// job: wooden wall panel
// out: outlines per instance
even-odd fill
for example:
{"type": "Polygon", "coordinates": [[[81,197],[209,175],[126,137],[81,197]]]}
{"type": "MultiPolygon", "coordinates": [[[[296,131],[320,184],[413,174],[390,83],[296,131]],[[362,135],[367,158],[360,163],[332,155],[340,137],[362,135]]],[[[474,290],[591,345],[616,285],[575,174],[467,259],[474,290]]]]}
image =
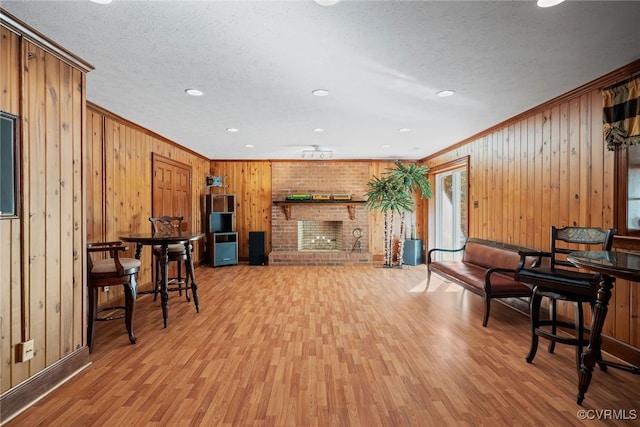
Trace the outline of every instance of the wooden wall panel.
{"type": "Polygon", "coordinates": [[[29,231],[25,251],[28,255],[28,264],[23,258],[23,269],[29,271],[29,324],[30,338],[35,340],[35,355],[30,364],[32,374],[45,368],[46,318],[45,306],[47,297],[45,285],[46,281],[46,230],[45,226],[46,210],[45,174],[46,170],[46,118],[45,107],[46,103],[45,82],[45,52],[41,49],[28,45],[25,61],[27,68],[25,75],[25,85],[29,87],[30,95],[27,100],[28,106],[25,113],[25,131],[28,135],[29,147],[28,153],[24,158],[25,162],[28,167],[24,172],[25,183],[32,189],[25,197],[25,213],[29,219],[25,226],[29,231]]]}
{"type": "MultiPolygon", "coordinates": [[[[455,148],[426,159],[423,163],[432,168],[468,155],[470,164],[470,204],[479,201],[479,207],[470,209],[470,236],[506,242],[548,251],[551,226],[579,225],[609,228],[614,224],[614,155],[605,149],[602,132],[602,107],[600,90],[596,89],[577,95],[573,98],[543,108],[455,148]]],[[[640,329],[638,319],[640,315],[639,289],[620,280],[615,286],[604,331],[606,335],[636,347],[640,341],[640,329]]],[[[560,315],[573,316],[572,305],[563,305],[559,310],[560,315]]]]}
{"type": "Polygon", "coordinates": [[[0,49],[2,60],[0,63],[0,110],[17,115],[20,113],[20,49],[20,37],[16,34],[8,29],[0,26],[0,49]]]}
{"type": "Polygon", "coordinates": [[[21,207],[18,218],[0,220],[0,251],[2,259],[2,302],[0,306],[2,322],[2,376],[0,392],[4,392],[62,359],[84,343],[83,300],[83,269],[82,244],[84,237],[81,151],[83,134],[84,73],[34,43],[25,41],[14,33],[8,34],[4,28],[0,30],[2,65],[4,70],[0,77],[2,109],[20,117],[21,193],[21,207]],[[34,358],[26,362],[16,363],[15,346],[21,342],[33,339],[35,346],[34,358]]]}
{"type": "Polygon", "coordinates": [[[210,161],[210,175],[224,177],[223,182],[226,187],[211,187],[208,192],[214,194],[236,194],[236,212],[235,219],[238,236],[238,255],[240,259],[248,259],[249,254],[248,245],[249,231],[266,231],[266,253],[271,253],[271,173],[272,165],[270,161],[210,161]]]}
{"type": "MultiPolygon", "coordinates": [[[[14,365],[12,356],[13,346],[21,340],[21,323],[15,323],[14,319],[19,318],[21,302],[20,279],[20,241],[21,237],[20,220],[15,218],[2,218],[0,222],[0,279],[0,344],[0,393],[9,389],[14,382],[28,377],[28,364],[14,365]]],[[[5,28],[0,26],[0,110],[20,116],[20,40],[19,36],[5,28]]]]}
{"type": "MultiPolygon", "coordinates": [[[[191,186],[192,200],[188,201],[191,214],[193,230],[204,230],[200,213],[200,197],[206,191],[205,178],[209,173],[209,160],[195,154],[171,141],[167,140],[94,105],[88,105],[87,110],[87,149],[84,157],[87,171],[87,200],[91,206],[87,208],[87,225],[88,241],[116,240],[122,235],[140,232],[148,232],[151,226],[148,219],[152,214],[152,154],[155,153],[191,167],[192,179],[191,186]]],[[[148,289],[151,283],[152,257],[148,247],[142,253],[142,265],[139,275],[139,288],[148,289]]],[[[111,300],[122,298],[122,289],[112,289],[107,293],[101,293],[99,303],[104,304],[111,300]]],[[[204,245],[199,241],[194,248],[194,260],[200,261],[204,252],[204,245]]],[[[133,256],[135,252],[135,245],[129,245],[128,255],[133,256]]]]}
{"type": "Polygon", "coordinates": [[[87,242],[95,242],[104,240],[104,196],[103,192],[104,176],[102,148],[103,134],[103,115],[97,112],[89,110],[87,114],[87,148],[85,156],[85,165],[87,170],[86,177],[87,208],[86,210],[87,220],[86,224],[87,242]]]}

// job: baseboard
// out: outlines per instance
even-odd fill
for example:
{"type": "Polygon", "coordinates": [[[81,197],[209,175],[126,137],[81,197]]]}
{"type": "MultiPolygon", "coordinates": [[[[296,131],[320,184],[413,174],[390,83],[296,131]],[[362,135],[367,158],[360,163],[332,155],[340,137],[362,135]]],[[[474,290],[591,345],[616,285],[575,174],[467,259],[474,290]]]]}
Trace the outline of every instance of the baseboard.
{"type": "Polygon", "coordinates": [[[90,364],[88,347],[85,346],[78,349],[9,390],[0,396],[0,426],[13,418],[80,371],[82,369],[90,364]]]}
{"type": "MultiPolygon", "coordinates": [[[[634,347],[618,340],[605,335],[602,335],[602,350],[623,361],[636,367],[640,367],[640,349],[634,347]]],[[[606,361],[606,354],[604,358],[606,361]]]]}

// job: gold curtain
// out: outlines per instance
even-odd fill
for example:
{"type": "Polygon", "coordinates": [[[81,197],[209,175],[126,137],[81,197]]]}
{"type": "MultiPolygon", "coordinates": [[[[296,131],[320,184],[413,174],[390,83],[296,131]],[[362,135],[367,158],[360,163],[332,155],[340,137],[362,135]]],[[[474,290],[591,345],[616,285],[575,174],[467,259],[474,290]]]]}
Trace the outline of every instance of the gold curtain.
{"type": "Polygon", "coordinates": [[[632,145],[640,144],[640,74],[630,79],[615,84],[603,89],[603,107],[604,134],[606,145],[609,150],[614,150],[618,147],[626,147],[632,145]]]}

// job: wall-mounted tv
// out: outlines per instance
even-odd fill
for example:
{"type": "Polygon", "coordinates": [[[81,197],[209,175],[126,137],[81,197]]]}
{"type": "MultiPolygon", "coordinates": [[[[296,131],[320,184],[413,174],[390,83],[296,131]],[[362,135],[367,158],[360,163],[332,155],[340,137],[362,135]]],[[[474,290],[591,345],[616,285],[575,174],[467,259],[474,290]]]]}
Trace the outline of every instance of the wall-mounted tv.
{"type": "Polygon", "coordinates": [[[18,117],[8,113],[0,111],[0,218],[13,217],[18,215],[19,211],[19,165],[18,134],[18,117]]]}

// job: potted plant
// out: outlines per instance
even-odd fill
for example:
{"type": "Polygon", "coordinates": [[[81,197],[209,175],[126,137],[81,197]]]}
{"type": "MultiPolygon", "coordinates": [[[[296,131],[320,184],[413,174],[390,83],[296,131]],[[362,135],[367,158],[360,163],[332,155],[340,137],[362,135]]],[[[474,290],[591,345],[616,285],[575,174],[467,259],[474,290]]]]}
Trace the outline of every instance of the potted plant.
{"type": "MultiPolygon", "coordinates": [[[[430,183],[427,178],[428,167],[411,164],[406,165],[399,160],[395,160],[393,168],[387,168],[388,172],[382,177],[373,176],[367,184],[368,190],[365,196],[367,200],[365,205],[366,209],[380,209],[384,215],[384,253],[384,267],[393,267],[393,246],[395,234],[393,217],[396,212],[401,217],[399,237],[402,242],[406,234],[406,214],[413,212],[415,207],[414,192],[418,191],[422,198],[431,198],[432,194],[430,183]]],[[[403,244],[400,244],[397,265],[401,266],[403,262],[403,244]]]]}

